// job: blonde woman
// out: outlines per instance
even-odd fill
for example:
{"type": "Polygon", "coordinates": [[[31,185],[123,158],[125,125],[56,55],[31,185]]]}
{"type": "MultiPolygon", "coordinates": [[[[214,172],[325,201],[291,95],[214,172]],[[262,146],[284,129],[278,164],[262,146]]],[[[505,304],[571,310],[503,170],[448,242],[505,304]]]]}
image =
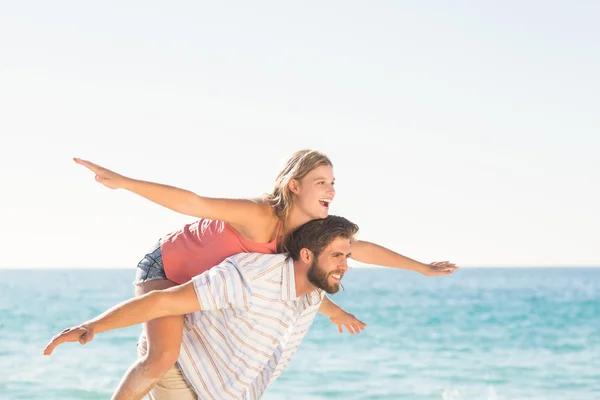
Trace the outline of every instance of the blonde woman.
{"type": "MultiPolygon", "coordinates": [[[[136,272],[136,296],[184,283],[232,255],[244,252],[275,253],[283,250],[278,246],[288,234],[308,221],[327,217],[330,205],[335,196],[333,166],[326,154],[312,150],[302,150],[293,154],[278,175],[272,192],[262,197],[251,199],[225,199],[204,197],[180,188],[129,178],[90,162],[75,158],[75,162],[91,170],[98,182],[111,189],[125,189],[174,211],[200,219],[164,236],[139,263],[136,272]]],[[[183,316],[170,316],[147,322],[144,327],[148,350],[127,372],[113,396],[113,400],[141,399],[176,362],[179,354],[183,325],[183,316]]],[[[450,274],[456,269],[456,265],[446,262],[423,264],[370,242],[355,241],[352,250],[352,258],[364,263],[413,270],[432,276],[450,274]]],[[[325,301],[318,311],[328,316],[341,332],[344,325],[351,333],[359,332],[366,325],[330,301],[325,301]]]]}

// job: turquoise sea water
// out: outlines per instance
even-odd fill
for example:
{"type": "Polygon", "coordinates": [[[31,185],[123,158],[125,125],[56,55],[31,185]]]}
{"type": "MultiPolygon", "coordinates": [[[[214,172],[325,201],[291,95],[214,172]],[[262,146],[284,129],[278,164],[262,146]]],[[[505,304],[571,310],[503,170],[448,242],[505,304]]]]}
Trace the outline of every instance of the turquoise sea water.
{"type": "MultiPolygon", "coordinates": [[[[361,335],[340,334],[328,320],[319,315],[288,369],[268,390],[263,399],[414,399],[463,400],[536,399],[585,400],[600,399],[600,269],[557,268],[553,269],[462,269],[450,277],[428,278],[409,272],[386,269],[353,269],[344,278],[345,291],[333,296],[334,300],[369,324],[361,335]]],[[[139,326],[99,335],[88,345],[69,344],[59,347],[52,357],[43,357],[40,352],[51,336],[64,328],[84,321],[132,295],[133,270],[3,270],[0,285],[0,399],[108,399],[121,376],[136,356],[135,344],[140,330],[139,326]]]]}

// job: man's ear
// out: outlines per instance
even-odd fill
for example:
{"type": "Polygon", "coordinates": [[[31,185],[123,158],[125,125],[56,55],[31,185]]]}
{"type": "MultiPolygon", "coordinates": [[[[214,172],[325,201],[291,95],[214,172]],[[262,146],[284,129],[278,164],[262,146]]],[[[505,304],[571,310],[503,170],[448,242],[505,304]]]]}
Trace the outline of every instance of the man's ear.
{"type": "Polygon", "coordinates": [[[303,263],[307,264],[311,264],[313,260],[313,252],[306,248],[302,248],[300,251],[300,259],[303,263]]]}
{"type": "Polygon", "coordinates": [[[291,192],[297,195],[299,194],[299,188],[300,184],[298,180],[296,179],[290,179],[289,184],[288,182],[288,187],[291,192]]]}

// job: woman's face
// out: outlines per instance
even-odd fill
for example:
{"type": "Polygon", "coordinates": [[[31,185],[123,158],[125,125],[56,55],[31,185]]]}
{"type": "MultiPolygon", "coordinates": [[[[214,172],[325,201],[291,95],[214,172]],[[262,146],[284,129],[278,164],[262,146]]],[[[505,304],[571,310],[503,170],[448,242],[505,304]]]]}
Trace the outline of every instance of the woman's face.
{"type": "Polygon", "coordinates": [[[333,168],[328,165],[321,165],[310,172],[299,181],[295,181],[295,184],[292,190],[296,195],[295,205],[312,219],[319,219],[328,217],[329,207],[335,196],[333,168]]]}

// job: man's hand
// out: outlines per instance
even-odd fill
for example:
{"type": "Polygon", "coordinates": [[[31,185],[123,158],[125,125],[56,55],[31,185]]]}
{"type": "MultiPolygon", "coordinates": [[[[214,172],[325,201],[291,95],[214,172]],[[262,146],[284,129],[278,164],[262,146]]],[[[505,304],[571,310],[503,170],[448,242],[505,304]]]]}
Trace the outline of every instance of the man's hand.
{"type": "Polygon", "coordinates": [[[343,333],[343,327],[347,327],[346,328],[350,334],[358,333],[366,327],[366,323],[359,320],[353,315],[349,313],[343,311],[335,316],[330,317],[331,322],[337,325],[340,333],[343,333]]]}
{"type": "Polygon", "coordinates": [[[129,178],[102,167],[89,161],[83,160],[79,158],[73,158],[74,162],[85,167],[91,171],[95,174],[95,180],[108,188],[113,189],[123,188],[125,184],[129,179],[129,178]]]}
{"type": "Polygon", "coordinates": [[[424,275],[429,276],[438,276],[447,275],[453,273],[459,267],[454,264],[447,261],[443,261],[439,262],[434,262],[430,264],[423,264],[423,268],[420,272],[424,275]]]}
{"type": "Polygon", "coordinates": [[[58,345],[67,342],[78,342],[83,345],[89,342],[93,339],[94,335],[94,331],[91,325],[84,324],[79,326],[70,328],[64,330],[60,333],[54,336],[45,348],[43,352],[44,355],[50,355],[58,345]]]}

